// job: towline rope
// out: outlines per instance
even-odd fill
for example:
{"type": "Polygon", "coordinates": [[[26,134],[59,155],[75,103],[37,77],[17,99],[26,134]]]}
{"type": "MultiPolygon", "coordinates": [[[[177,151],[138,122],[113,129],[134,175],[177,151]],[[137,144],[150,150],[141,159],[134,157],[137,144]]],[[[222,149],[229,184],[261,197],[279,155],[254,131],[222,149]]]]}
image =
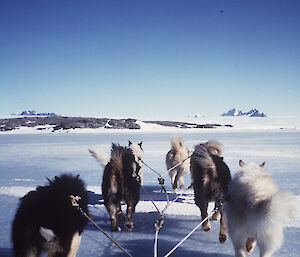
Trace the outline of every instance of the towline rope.
{"type": "Polygon", "coordinates": [[[162,178],[163,177],[171,171],[181,165],[187,160],[190,159],[192,155],[190,155],[181,162],[177,164],[170,168],[162,174],[161,174],[152,168],[148,165],[140,158],[139,159],[142,163],[152,171],[158,175],[158,176],[162,178]]]}
{"type": "MultiPolygon", "coordinates": [[[[142,189],[154,206],[159,214],[159,218],[157,220],[154,225],[155,229],[154,249],[154,257],[157,257],[157,250],[158,234],[163,225],[164,221],[164,217],[163,213],[159,210],[153,199],[151,197],[147,191],[143,186],[140,181],[139,176],[138,174],[134,174],[136,175],[134,176],[142,189]]],[[[158,179],[159,183],[161,186],[163,191],[165,192],[167,200],[167,203],[169,203],[169,200],[167,192],[164,186],[164,182],[163,178],[159,177],[158,179]]]]}
{"type": "Polygon", "coordinates": [[[161,175],[161,177],[163,177],[171,171],[181,165],[187,160],[191,158],[192,155],[189,155],[189,156],[182,161],[182,162],[177,164],[170,168],[161,175]]]}
{"type": "Polygon", "coordinates": [[[211,217],[213,216],[213,214],[217,212],[219,208],[220,207],[215,207],[213,211],[204,219],[189,233],[177,244],[163,257],[167,257],[171,255],[177,248],[193,234],[201,225],[211,217]]]}
{"type": "Polygon", "coordinates": [[[164,214],[172,203],[176,202],[178,199],[190,189],[193,187],[193,183],[191,183],[191,185],[187,188],[173,200],[172,201],[167,203],[167,204],[163,210],[162,213],[164,214]]]}
{"type": "Polygon", "coordinates": [[[158,208],[151,197],[141,184],[138,179],[137,179],[142,189],[148,197],[156,209],[159,214],[159,218],[157,220],[154,225],[155,227],[154,249],[154,257],[157,257],[157,251],[158,235],[160,231],[160,230],[163,226],[164,220],[164,214],[170,205],[175,202],[188,190],[194,185],[192,184],[179,195],[172,201],[170,203],[169,198],[169,197],[165,187],[164,186],[164,181],[163,176],[168,173],[172,170],[181,165],[192,156],[190,155],[180,163],[177,164],[169,169],[164,173],[162,175],[147,164],[140,158],[139,159],[142,163],[152,171],[158,175],[158,181],[162,188],[162,190],[165,194],[166,195],[167,203],[163,210],[161,212],[158,208]]]}
{"type": "Polygon", "coordinates": [[[101,228],[87,215],[79,205],[77,201],[80,200],[80,197],[76,196],[75,198],[73,195],[70,195],[71,203],[72,201],[72,206],[77,207],[77,208],[84,217],[86,218],[99,230],[108,238],[121,250],[130,257],[134,257],[130,254],[121,246],[114,240],[101,228]]]}

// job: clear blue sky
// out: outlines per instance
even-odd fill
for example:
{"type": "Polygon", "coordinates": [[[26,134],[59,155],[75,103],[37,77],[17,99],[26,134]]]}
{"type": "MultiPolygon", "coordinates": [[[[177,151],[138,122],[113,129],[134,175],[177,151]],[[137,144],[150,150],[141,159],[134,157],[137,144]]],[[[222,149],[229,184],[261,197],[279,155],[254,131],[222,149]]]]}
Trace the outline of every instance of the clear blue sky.
{"type": "Polygon", "coordinates": [[[233,107],[239,108],[245,111],[254,107],[269,115],[300,115],[300,0],[294,0],[162,0],[68,0],[28,0],[24,1],[8,0],[0,0],[0,115],[18,113],[27,109],[33,109],[39,112],[55,112],[63,115],[109,117],[130,117],[144,119],[158,119],[182,117],[199,113],[207,115],[218,115],[233,107]]]}

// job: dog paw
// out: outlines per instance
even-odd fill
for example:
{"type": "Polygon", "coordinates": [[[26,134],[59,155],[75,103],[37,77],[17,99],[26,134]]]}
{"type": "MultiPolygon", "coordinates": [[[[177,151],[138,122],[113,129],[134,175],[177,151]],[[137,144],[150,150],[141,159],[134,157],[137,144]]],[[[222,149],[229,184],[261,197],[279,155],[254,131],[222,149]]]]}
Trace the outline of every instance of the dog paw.
{"type": "Polygon", "coordinates": [[[246,249],[248,254],[252,253],[255,247],[256,243],[255,239],[251,238],[248,238],[247,242],[246,243],[246,249]]]}
{"type": "Polygon", "coordinates": [[[221,234],[220,233],[219,238],[220,243],[224,243],[227,239],[227,235],[225,234],[221,234]]]}
{"type": "Polygon", "coordinates": [[[111,231],[118,232],[122,231],[120,230],[122,229],[118,226],[113,226],[115,227],[111,227],[111,231]]]}
{"type": "Polygon", "coordinates": [[[206,232],[210,231],[211,230],[211,226],[209,222],[205,222],[202,226],[202,229],[206,232]]]}
{"type": "Polygon", "coordinates": [[[133,229],[133,224],[131,223],[127,223],[126,222],[125,227],[127,231],[132,231],[133,229]]]}

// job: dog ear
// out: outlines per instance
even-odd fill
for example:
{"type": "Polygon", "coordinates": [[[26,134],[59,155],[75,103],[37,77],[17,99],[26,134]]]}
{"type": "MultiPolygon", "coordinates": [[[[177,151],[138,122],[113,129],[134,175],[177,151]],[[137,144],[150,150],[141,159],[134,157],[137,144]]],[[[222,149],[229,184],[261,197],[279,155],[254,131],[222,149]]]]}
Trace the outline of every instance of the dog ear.
{"type": "Polygon", "coordinates": [[[76,177],[76,179],[79,179],[80,175],[79,173],[76,177]]]}
{"type": "Polygon", "coordinates": [[[142,144],[143,142],[142,141],[139,143],[138,144],[142,150],[142,144]]]}
{"type": "Polygon", "coordinates": [[[261,165],[260,163],[260,167],[263,168],[265,167],[266,163],[264,161],[261,165]]]}
{"type": "Polygon", "coordinates": [[[239,166],[241,167],[245,166],[245,164],[241,159],[239,162],[239,166]]]}
{"type": "Polygon", "coordinates": [[[52,181],[51,181],[47,176],[46,178],[50,185],[54,182],[52,181]]]}
{"type": "Polygon", "coordinates": [[[128,144],[129,147],[132,143],[129,139],[128,144]]]}

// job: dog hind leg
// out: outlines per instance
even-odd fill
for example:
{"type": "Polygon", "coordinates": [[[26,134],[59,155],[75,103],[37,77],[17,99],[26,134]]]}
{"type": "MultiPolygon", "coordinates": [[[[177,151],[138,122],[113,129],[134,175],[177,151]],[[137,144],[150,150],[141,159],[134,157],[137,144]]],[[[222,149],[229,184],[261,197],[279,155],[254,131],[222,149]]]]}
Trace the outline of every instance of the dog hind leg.
{"type": "Polygon", "coordinates": [[[72,240],[69,253],[68,253],[67,257],[75,257],[79,247],[81,239],[81,237],[78,232],[76,233],[75,233],[72,239],[72,240]]]}
{"type": "Polygon", "coordinates": [[[257,244],[259,249],[260,255],[260,257],[271,257],[275,251],[279,249],[282,243],[283,239],[283,230],[281,226],[282,225],[279,225],[273,224],[271,229],[268,231],[264,231],[257,239],[257,244]]]}
{"type": "Polygon", "coordinates": [[[220,243],[224,243],[226,241],[227,237],[226,224],[226,220],[225,213],[222,205],[220,208],[221,219],[220,220],[220,228],[219,239],[220,243]]]}
{"type": "Polygon", "coordinates": [[[124,220],[125,218],[125,217],[122,211],[120,203],[117,208],[116,215],[117,215],[117,219],[120,220],[124,220]]]}
{"type": "MultiPolygon", "coordinates": [[[[208,215],[207,210],[208,206],[208,202],[206,202],[203,200],[199,200],[199,202],[196,198],[196,205],[200,208],[202,220],[206,219],[208,215]]],[[[210,231],[211,230],[211,226],[209,220],[207,219],[202,225],[202,229],[206,232],[210,231]]]]}
{"type": "Polygon", "coordinates": [[[235,257],[245,257],[247,256],[247,252],[245,246],[246,242],[245,244],[246,238],[243,237],[245,236],[241,236],[239,237],[232,238],[232,242],[234,247],[235,253],[235,257]]]}
{"type": "Polygon", "coordinates": [[[117,206],[114,204],[110,204],[112,205],[109,205],[108,209],[110,217],[111,223],[111,230],[114,231],[121,231],[121,228],[118,226],[117,221],[116,215],[117,213],[117,206]]]}
{"type": "MultiPolygon", "coordinates": [[[[171,178],[171,182],[173,190],[175,190],[177,188],[176,173],[175,169],[174,169],[170,171],[169,172],[169,174],[171,178]]],[[[169,167],[167,168],[169,169],[169,167]]]]}
{"type": "Polygon", "coordinates": [[[254,249],[256,244],[256,240],[253,238],[248,238],[247,243],[246,241],[246,245],[247,253],[250,254],[252,253],[254,249]]]}
{"type": "Polygon", "coordinates": [[[175,179],[175,183],[177,188],[177,183],[179,179],[180,188],[182,188],[180,189],[184,188],[184,184],[183,175],[184,169],[180,166],[178,167],[177,168],[177,173],[175,179]]]}
{"type": "Polygon", "coordinates": [[[127,202],[126,218],[125,224],[125,228],[129,231],[132,231],[133,227],[133,224],[132,217],[135,210],[135,204],[134,204],[130,202],[128,204],[127,202]]]}
{"type": "MultiPolygon", "coordinates": [[[[220,210],[218,210],[213,214],[212,219],[213,220],[220,220],[221,217],[220,210]]],[[[218,206],[216,202],[215,204],[215,208],[218,206]]]]}

